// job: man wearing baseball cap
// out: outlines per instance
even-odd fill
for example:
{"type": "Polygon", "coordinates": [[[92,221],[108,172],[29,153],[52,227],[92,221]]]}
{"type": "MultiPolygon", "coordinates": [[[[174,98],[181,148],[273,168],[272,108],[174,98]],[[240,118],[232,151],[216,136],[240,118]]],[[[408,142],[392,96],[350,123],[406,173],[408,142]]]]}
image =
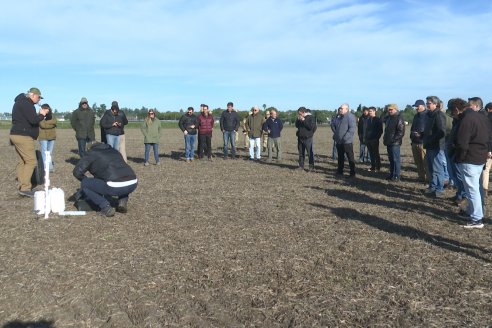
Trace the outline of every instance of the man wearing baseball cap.
{"type": "Polygon", "coordinates": [[[39,122],[45,119],[50,110],[46,108],[41,108],[39,114],[36,111],[35,105],[43,98],[39,89],[34,87],[29,89],[26,93],[19,94],[15,99],[12,111],[12,126],[10,132],[10,141],[20,158],[17,168],[17,179],[19,183],[19,188],[18,192],[21,196],[34,197],[34,192],[32,189],[31,178],[37,161],[36,157],[34,140],[36,140],[39,134],[39,122]]]}
{"type": "Polygon", "coordinates": [[[411,128],[410,133],[410,137],[412,148],[412,152],[415,164],[417,168],[419,182],[423,182],[424,183],[428,182],[429,177],[428,166],[425,157],[426,153],[423,147],[423,141],[424,131],[428,115],[427,116],[428,112],[426,108],[425,103],[423,100],[420,99],[415,101],[414,107],[415,107],[417,112],[413,119],[411,128]]]}

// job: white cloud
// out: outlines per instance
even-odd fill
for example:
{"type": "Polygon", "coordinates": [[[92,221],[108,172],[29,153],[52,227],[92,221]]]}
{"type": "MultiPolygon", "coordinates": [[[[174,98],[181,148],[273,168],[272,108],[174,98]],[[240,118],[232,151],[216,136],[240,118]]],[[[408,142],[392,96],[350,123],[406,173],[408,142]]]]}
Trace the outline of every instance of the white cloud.
{"type": "Polygon", "coordinates": [[[436,93],[446,89],[454,97],[473,88],[484,94],[485,75],[492,73],[490,61],[492,42],[490,34],[491,6],[484,2],[483,10],[462,12],[454,9],[458,2],[448,1],[435,4],[422,1],[393,2],[340,0],[336,1],[189,1],[184,4],[180,1],[81,1],[73,2],[28,0],[18,4],[12,3],[4,4],[0,17],[1,40],[0,49],[0,69],[11,73],[24,69],[27,76],[33,67],[46,72],[55,71],[68,75],[71,79],[116,80],[100,87],[109,88],[133,80],[172,81],[183,88],[198,88],[205,83],[239,95],[246,89],[269,95],[282,94],[276,101],[293,102],[296,94],[313,96],[312,104],[331,106],[350,99],[367,100],[377,105],[392,101],[403,101],[402,97],[415,98],[415,93],[436,93]],[[290,94],[291,99],[284,99],[283,93],[290,94]]]}

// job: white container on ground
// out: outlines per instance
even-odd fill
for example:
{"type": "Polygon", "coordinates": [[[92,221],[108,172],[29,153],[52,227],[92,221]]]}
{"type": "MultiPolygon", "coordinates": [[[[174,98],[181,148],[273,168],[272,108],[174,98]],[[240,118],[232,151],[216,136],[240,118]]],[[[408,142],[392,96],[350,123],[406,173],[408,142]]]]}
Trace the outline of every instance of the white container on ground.
{"type": "MultiPolygon", "coordinates": [[[[34,195],[34,210],[36,214],[40,215],[45,213],[46,207],[46,202],[45,191],[36,191],[34,195]]],[[[52,202],[48,201],[48,211],[51,211],[51,203],[52,202]]],[[[49,197],[49,192],[48,194],[48,199],[49,197]]]]}
{"type": "Polygon", "coordinates": [[[62,189],[58,188],[51,188],[49,192],[51,211],[54,213],[60,213],[65,211],[65,202],[64,193],[62,189]]]}

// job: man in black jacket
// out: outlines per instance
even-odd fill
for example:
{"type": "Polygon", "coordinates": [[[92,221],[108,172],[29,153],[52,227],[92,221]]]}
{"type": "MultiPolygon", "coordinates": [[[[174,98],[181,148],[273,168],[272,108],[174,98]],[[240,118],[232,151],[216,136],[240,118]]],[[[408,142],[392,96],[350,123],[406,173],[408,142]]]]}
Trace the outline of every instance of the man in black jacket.
{"type": "Polygon", "coordinates": [[[124,112],[119,110],[119,105],[117,101],[112,101],[111,109],[106,111],[100,121],[100,125],[104,128],[106,136],[107,143],[115,149],[119,151],[120,149],[120,135],[124,134],[124,125],[128,124],[127,118],[124,112]]]}
{"type": "Polygon", "coordinates": [[[19,94],[15,99],[12,111],[12,126],[10,132],[10,141],[19,156],[20,160],[17,166],[17,179],[19,183],[19,188],[18,193],[22,196],[34,197],[34,192],[32,189],[31,178],[37,161],[35,151],[34,139],[35,141],[39,134],[39,123],[49,114],[49,109],[41,108],[40,113],[36,113],[35,105],[42,99],[40,90],[37,88],[31,88],[28,92],[19,94]]]}
{"type": "Polygon", "coordinates": [[[383,132],[382,122],[380,118],[376,116],[376,108],[372,106],[367,109],[369,114],[367,120],[366,133],[365,140],[368,151],[371,164],[369,171],[374,172],[379,172],[381,168],[381,162],[380,157],[379,146],[380,138],[383,132]]]}
{"type": "Polygon", "coordinates": [[[314,171],[314,165],[313,142],[313,137],[316,130],[316,122],[315,117],[311,114],[309,110],[304,107],[300,107],[298,110],[298,117],[296,121],[295,125],[298,130],[296,134],[298,138],[299,167],[304,170],[305,155],[306,151],[308,156],[309,162],[309,171],[314,171]]]}
{"type": "Polygon", "coordinates": [[[100,214],[109,217],[114,215],[115,211],[110,205],[105,196],[117,196],[119,200],[117,208],[117,212],[126,213],[129,194],[135,190],[137,186],[137,179],[135,173],[132,169],[123,159],[120,153],[109,145],[100,143],[94,143],[84,157],[81,158],[73,170],[73,174],[81,183],[81,191],[91,202],[97,205],[101,209],[100,214]],[[93,178],[90,178],[85,175],[86,172],[92,173],[93,178]]]}
{"type": "Polygon", "coordinates": [[[389,104],[387,107],[389,115],[386,120],[386,125],[383,138],[383,143],[387,148],[388,156],[390,164],[390,173],[387,180],[394,182],[399,182],[401,177],[401,160],[400,149],[405,132],[405,124],[398,110],[398,106],[395,104],[389,104]]]}
{"type": "Polygon", "coordinates": [[[229,102],[227,105],[227,110],[223,111],[219,121],[221,130],[223,134],[223,138],[224,144],[223,149],[224,155],[224,159],[227,160],[228,156],[228,147],[230,142],[232,150],[232,159],[236,159],[236,135],[240,125],[240,121],[239,117],[237,113],[233,108],[233,103],[229,102]]]}
{"type": "Polygon", "coordinates": [[[429,176],[429,185],[425,192],[426,194],[434,196],[438,198],[444,198],[444,187],[447,169],[443,159],[445,158],[444,150],[445,148],[446,124],[446,120],[445,113],[441,111],[438,107],[440,100],[437,96],[428,96],[426,99],[426,103],[428,110],[428,116],[423,134],[423,146],[426,151],[426,158],[428,166],[429,176]]]}
{"type": "Polygon", "coordinates": [[[183,133],[185,142],[185,154],[186,162],[189,163],[193,161],[194,157],[195,144],[197,132],[198,122],[198,118],[193,114],[194,108],[189,106],[186,114],[182,115],[178,123],[179,127],[183,133]]]}
{"type": "Polygon", "coordinates": [[[462,173],[464,186],[469,200],[465,216],[470,222],[463,227],[467,228],[483,228],[483,191],[481,184],[480,177],[487,159],[489,150],[489,143],[491,135],[489,120],[482,114],[478,112],[482,107],[482,101],[479,97],[469,98],[469,107],[463,113],[460,120],[455,140],[456,149],[455,158],[459,171],[462,173]]]}

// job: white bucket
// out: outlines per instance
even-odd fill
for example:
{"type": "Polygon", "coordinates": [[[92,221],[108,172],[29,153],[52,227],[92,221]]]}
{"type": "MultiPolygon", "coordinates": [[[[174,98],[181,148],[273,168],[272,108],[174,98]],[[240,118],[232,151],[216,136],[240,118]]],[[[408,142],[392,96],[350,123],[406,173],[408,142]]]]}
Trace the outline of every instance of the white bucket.
{"type": "Polygon", "coordinates": [[[65,211],[65,202],[64,193],[62,189],[58,188],[53,188],[49,190],[49,194],[51,207],[51,211],[54,213],[59,213],[65,211]]]}
{"type": "MultiPolygon", "coordinates": [[[[46,205],[45,195],[45,191],[36,191],[34,195],[34,210],[38,215],[43,214],[45,213],[46,205]]],[[[50,210],[50,203],[48,200],[48,213],[50,210]]]]}

